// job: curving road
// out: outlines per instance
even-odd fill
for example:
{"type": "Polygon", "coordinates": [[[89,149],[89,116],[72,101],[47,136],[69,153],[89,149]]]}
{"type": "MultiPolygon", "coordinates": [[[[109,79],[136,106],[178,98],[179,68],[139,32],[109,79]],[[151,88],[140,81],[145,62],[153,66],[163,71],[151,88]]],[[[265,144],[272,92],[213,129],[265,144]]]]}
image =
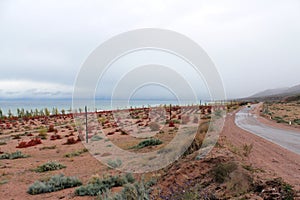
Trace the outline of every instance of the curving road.
{"type": "Polygon", "coordinates": [[[262,123],[257,120],[257,116],[250,113],[251,110],[257,106],[258,105],[252,105],[251,108],[246,107],[239,111],[235,116],[235,122],[237,126],[245,130],[263,138],[281,146],[291,151],[300,155],[300,132],[293,131],[289,130],[280,129],[269,126],[262,123]]]}

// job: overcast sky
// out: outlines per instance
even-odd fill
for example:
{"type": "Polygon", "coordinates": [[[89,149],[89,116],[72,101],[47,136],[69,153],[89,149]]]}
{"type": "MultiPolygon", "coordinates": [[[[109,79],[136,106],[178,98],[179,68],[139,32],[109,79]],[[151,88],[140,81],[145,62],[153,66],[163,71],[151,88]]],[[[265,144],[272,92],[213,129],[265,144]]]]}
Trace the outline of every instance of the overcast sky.
{"type": "Polygon", "coordinates": [[[199,44],[207,53],[215,64],[223,80],[228,98],[245,97],[266,89],[290,86],[300,84],[300,0],[218,0],[196,1],[152,0],[148,1],[136,0],[125,0],[98,1],[78,0],[63,1],[53,0],[33,1],[1,0],[0,5],[0,98],[41,97],[51,97],[58,98],[71,96],[74,82],[82,64],[93,50],[103,42],[115,35],[134,29],[143,28],[163,28],[179,32],[187,36],[199,44]]]}

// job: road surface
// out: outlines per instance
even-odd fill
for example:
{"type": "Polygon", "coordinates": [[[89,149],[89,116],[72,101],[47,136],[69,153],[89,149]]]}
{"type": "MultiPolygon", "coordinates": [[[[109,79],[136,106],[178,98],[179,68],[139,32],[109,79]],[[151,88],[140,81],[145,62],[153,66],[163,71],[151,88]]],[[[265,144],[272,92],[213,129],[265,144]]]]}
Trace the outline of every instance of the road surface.
{"type": "Polygon", "coordinates": [[[291,151],[300,155],[300,132],[275,128],[264,124],[258,121],[256,115],[250,113],[250,111],[256,107],[258,105],[252,105],[251,108],[246,107],[241,110],[237,113],[236,112],[235,121],[236,125],[241,128],[245,130],[263,138],[281,146],[291,151]]]}

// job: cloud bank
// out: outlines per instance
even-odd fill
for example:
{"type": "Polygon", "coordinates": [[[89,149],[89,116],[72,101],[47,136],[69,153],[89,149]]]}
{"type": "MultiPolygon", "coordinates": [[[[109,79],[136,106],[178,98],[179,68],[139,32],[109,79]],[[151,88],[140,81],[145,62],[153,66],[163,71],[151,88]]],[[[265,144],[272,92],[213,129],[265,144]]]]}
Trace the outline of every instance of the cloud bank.
{"type": "MultiPolygon", "coordinates": [[[[299,54],[300,50],[300,1],[296,0],[277,1],[271,0],[244,0],[225,0],[201,1],[196,0],[175,2],[171,0],[163,1],[158,0],[146,1],[132,0],[126,1],[114,0],[110,1],[76,0],[68,0],[64,1],[52,0],[39,1],[3,0],[0,4],[0,76],[1,84],[7,80],[13,81],[28,80],[37,84],[30,89],[36,89],[38,93],[30,92],[37,97],[48,95],[39,93],[44,90],[39,87],[44,82],[54,85],[63,85],[71,88],[81,66],[91,52],[103,42],[113,36],[129,30],[140,28],[162,28],[177,31],[189,37],[201,45],[215,63],[223,79],[227,94],[229,98],[248,96],[257,92],[270,88],[291,86],[299,84],[300,64],[299,54]]],[[[14,97],[18,94],[25,94],[22,87],[20,91],[14,89],[1,94],[8,98],[14,97]]],[[[68,94],[58,88],[57,91],[51,90],[51,94],[63,95],[68,94]]]]}
{"type": "Polygon", "coordinates": [[[35,97],[44,98],[69,98],[72,93],[73,86],[72,88],[72,86],[54,83],[39,82],[35,81],[21,80],[0,80],[0,98],[31,98],[35,97]]]}

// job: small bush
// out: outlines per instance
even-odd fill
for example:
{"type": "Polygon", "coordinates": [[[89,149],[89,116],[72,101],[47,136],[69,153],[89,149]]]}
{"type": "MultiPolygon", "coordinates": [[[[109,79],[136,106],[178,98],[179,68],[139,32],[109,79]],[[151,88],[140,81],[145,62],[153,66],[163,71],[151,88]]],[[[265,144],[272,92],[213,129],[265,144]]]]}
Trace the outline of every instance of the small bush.
{"type": "Polygon", "coordinates": [[[38,135],[38,137],[44,140],[47,139],[47,132],[40,132],[38,135]]]}
{"type": "Polygon", "coordinates": [[[61,135],[55,134],[50,136],[50,140],[54,140],[61,139],[63,138],[60,136],[61,135]]]}
{"type": "Polygon", "coordinates": [[[158,139],[156,139],[150,138],[152,139],[148,139],[141,142],[136,146],[132,147],[138,149],[139,149],[150,146],[154,146],[162,144],[163,142],[158,139]]]}
{"type": "Polygon", "coordinates": [[[294,119],[294,123],[300,125],[300,119],[294,119]]]}
{"type": "Polygon", "coordinates": [[[43,128],[39,129],[38,133],[39,131],[39,134],[43,135],[47,133],[47,129],[46,128],[43,128]]]}
{"type": "Polygon", "coordinates": [[[66,142],[65,141],[64,145],[70,145],[75,144],[79,141],[77,140],[72,137],[70,138],[68,138],[66,142]]]}
{"type": "Polygon", "coordinates": [[[222,110],[216,110],[214,113],[217,118],[219,118],[223,116],[223,114],[222,110]]]}
{"type": "Polygon", "coordinates": [[[45,146],[40,148],[39,150],[43,150],[52,149],[56,149],[56,145],[52,145],[54,146],[45,146]]]}
{"type": "Polygon", "coordinates": [[[42,144],[42,142],[40,138],[35,138],[33,139],[32,139],[28,142],[23,142],[25,141],[20,142],[16,148],[25,148],[38,145],[38,144],[42,144]]]}
{"type": "Polygon", "coordinates": [[[64,157],[65,157],[69,158],[78,156],[86,152],[88,152],[88,149],[84,148],[83,149],[72,152],[64,155],[64,157]]]}
{"type": "Polygon", "coordinates": [[[98,141],[104,139],[102,137],[98,135],[94,135],[91,139],[91,141],[98,141]]]}
{"type": "Polygon", "coordinates": [[[50,126],[49,124],[48,132],[54,132],[55,130],[54,125],[52,123],[50,126]]]}
{"type": "Polygon", "coordinates": [[[57,162],[53,161],[50,161],[42,165],[37,167],[35,170],[36,172],[40,172],[41,174],[41,172],[52,171],[62,169],[67,167],[57,162]]]}
{"type": "Polygon", "coordinates": [[[49,180],[45,181],[37,181],[30,186],[27,191],[28,194],[34,195],[44,193],[48,193],[58,191],[64,189],[78,186],[82,185],[81,181],[78,178],[74,177],[67,177],[62,174],[60,175],[56,175],[51,177],[49,180]]]}
{"type": "Polygon", "coordinates": [[[150,185],[146,184],[142,181],[141,182],[137,182],[133,184],[132,183],[128,183],[123,186],[123,190],[120,193],[116,194],[112,194],[111,191],[107,190],[107,191],[101,194],[99,194],[99,198],[103,200],[138,200],[146,200],[150,199],[150,185]]]}
{"type": "Polygon", "coordinates": [[[106,163],[111,167],[109,168],[117,168],[121,166],[122,165],[122,161],[118,159],[116,160],[110,160],[106,163]]]}
{"type": "Polygon", "coordinates": [[[223,183],[229,176],[230,173],[237,169],[237,164],[233,162],[229,162],[227,163],[222,163],[218,164],[212,169],[212,173],[215,181],[219,183],[223,183]]]}
{"type": "Polygon", "coordinates": [[[281,118],[282,117],[276,116],[273,118],[277,123],[288,123],[288,122],[281,118]]]}
{"type": "Polygon", "coordinates": [[[135,181],[132,175],[126,175],[122,176],[118,175],[116,176],[112,176],[105,178],[101,179],[101,178],[96,176],[92,177],[92,178],[87,185],[83,186],[80,187],[75,190],[75,194],[79,196],[93,196],[100,195],[106,192],[112,188],[113,187],[117,187],[122,186],[128,183],[132,183],[135,181]]]}
{"type": "Polygon", "coordinates": [[[17,139],[21,139],[21,137],[18,133],[18,135],[14,135],[13,134],[12,139],[17,140],[17,139]]]}
{"type": "Polygon", "coordinates": [[[172,121],[169,122],[169,127],[175,127],[175,123],[172,121]]]}
{"type": "Polygon", "coordinates": [[[248,144],[244,144],[243,147],[243,155],[247,157],[248,157],[252,150],[253,146],[253,144],[247,145],[248,144]]]}
{"type": "Polygon", "coordinates": [[[15,151],[17,152],[9,153],[5,153],[0,155],[0,159],[11,159],[26,158],[30,156],[24,154],[20,151],[15,151]]]}

